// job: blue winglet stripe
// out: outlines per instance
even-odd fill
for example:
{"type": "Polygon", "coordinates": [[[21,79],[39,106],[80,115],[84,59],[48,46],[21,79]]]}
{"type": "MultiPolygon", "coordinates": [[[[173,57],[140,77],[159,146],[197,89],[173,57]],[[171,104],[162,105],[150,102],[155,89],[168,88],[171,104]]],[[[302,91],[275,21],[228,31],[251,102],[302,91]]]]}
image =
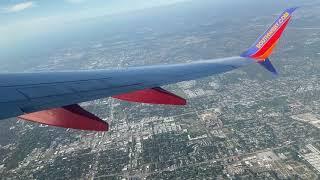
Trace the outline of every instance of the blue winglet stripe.
{"type": "Polygon", "coordinates": [[[268,58],[264,61],[259,62],[260,66],[261,65],[266,69],[275,75],[279,75],[278,74],[276,70],[272,64],[269,58],[268,58]]]}

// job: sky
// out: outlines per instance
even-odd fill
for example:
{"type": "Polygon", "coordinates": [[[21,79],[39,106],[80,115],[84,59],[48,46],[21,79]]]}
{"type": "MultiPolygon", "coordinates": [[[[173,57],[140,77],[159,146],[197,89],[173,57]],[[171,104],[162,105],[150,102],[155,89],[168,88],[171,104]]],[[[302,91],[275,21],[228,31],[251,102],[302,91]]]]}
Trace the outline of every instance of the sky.
{"type": "Polygon", "coordinates": [[[67,26],[71,22],[75,22],[87,19],[101,16],[105,16],[124,13],[156,7],[165,6],[178,3],[182,3],[191,0],[0,0],[0,49],[4,50],[4,47],[15,47],[17,42],[21,42],[28,37],[29,39],[43,33],[47,33],[59,29],[64,29],[66,24],[67,26]]]}
{"type": "Polygon", "coordinates": [[[150,8],[184,2],[189,0],[0,0],[0,33],[3,34],[15,32],[20,29],[25,29],[25,31],[34,27],[49,28],[53,26],[59,26],[69,22],[101,16],[111,15],[150,8]]]}
{"type": "Polygon", "coordinates": [[[26,23],[30,22],[33,23],[37,21],[59,21],[61,22],[86,18],[133,11],[148,8],[167,5],[185,1],[187,0],[0,0],[0,14],[1,26],[4,26],[16,24],[26,23]]]}

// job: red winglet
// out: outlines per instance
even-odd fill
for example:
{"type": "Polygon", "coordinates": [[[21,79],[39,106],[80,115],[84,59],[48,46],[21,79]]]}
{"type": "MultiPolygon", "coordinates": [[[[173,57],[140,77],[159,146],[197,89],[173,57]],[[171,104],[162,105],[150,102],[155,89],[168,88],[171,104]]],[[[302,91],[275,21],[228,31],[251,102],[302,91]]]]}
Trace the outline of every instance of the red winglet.
{"type": "Polygon", "coordinates": [[[78,105],[74,105],[66,106],[61,108],[57,108],[41,111],[23,115],[18,117],[19,118],[30,121],[53,126],[68,128],[84,130],[101,131],[108,131],[108,125],[107,123],[96,116],[88,112],[83,109],[78,105]]]}
{"type": "Polygon", "coordinates": [[[122,100],[131,102],[135,102],[153,104],[175,105],[186,105],[186,100],[174,94],[159,87],[154,88],[142,90],[141,90],[125,94],[118,95],[112,97],[122,100]]]}

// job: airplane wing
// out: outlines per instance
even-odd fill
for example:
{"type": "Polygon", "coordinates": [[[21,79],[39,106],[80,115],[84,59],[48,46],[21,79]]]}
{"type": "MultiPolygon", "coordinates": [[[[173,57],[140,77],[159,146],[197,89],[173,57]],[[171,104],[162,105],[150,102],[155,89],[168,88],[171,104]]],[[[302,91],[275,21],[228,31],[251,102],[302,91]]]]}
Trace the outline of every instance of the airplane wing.
{"type": "MultiPolygon", "coordinates": [[[[232,70],[241,66],[255,62],[249,59],[241,57],[232,57],[232,58],[202,61],[186,64],[152,66],[140,67],[112,70],[86,71],[58,72],[51,72],[3,74],[0,75],[0,103],[1,110],[0,113],[0,118],[7,118],[27,114],[21,118],[30,120],[30,112],[33,117],[43,110],[47,110],[53,108],[63,107],[76,104],[82,102],[113,96],[116,98],[130,101],[141,102],[148,99],[149,103],[160,104],[185,104],[182,99],[173,97],[170,92],[166,92],[158,87],[169,84],[203,77],[232,70]],[[153,99],[159,97],[159,100],[153,99]],[[146,93],[151,90],[155,91],[146,93]],[[166,102],[172,98],[173,100],[166,102]]],[[[47,122],[48,117],[43,114],[34,121],[44,120],[43,124],[53,124],[47,122]]],[[[58,119],[66,119],[63,116],[58,119]]],[[[57,112],[52,113],[57,115],[57,112]]]]}
{"type": "Polygon", "coordinates": [[[0,119],[3,119],[17,116],[22,119],[55,126],[86,130],[104,131],[108,130],[108,124],[96,116],[84,110],[77,104],[83,102],[108,97],[112,97],[126,101],[155,104],[186,105],[186,100],[161,88],[161,86],[165,85],[204,77],[225,72],[257,62],[262,65],[271,72],[276,72],[268,58],[270,54],[284,29],[290,19],[293,9],[287,9],[280,17],[281,21],[277,20],[277,29],[271,27],[272,33],[266,32],[268,37],[264,36],[260,37],[264,42],[258,41],[255,46],[260,48],[251,49],[240,56],[218,59],[205,60],[182,64],[145,66],[110,70],[56,72],[14,73],[0,74],[0,105],[1,109],[0,114],[0,119]],[[269,43],[272,39],[273,43],[269,43]]]}

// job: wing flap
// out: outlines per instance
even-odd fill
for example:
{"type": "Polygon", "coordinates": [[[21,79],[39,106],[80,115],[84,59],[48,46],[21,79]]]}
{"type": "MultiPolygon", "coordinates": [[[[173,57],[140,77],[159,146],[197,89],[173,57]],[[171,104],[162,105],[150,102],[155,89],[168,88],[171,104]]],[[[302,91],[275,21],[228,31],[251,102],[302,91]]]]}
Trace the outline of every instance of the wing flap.
{"type": "Polygon", "coordinates": [[[28,98],[22,94],[17,90],[14,88],[12,88],[8,87],[10,88],[4,87],[6,88],[0,88],[0,95],[1,93],[0,99],[0,103],[10,102],[15,101],[24,101],[28,100],[28,98]]]}
{"type": "Polygon", "coordinates": [[[30,99],[35,98],[45,97],[57,95],[71,94],[75,93],[72,90],[62,86],[52,85],[48,85],[44,86],[36,86],[24,88],[21,88],[17,89],[19,92],[23,94],[30,99]]]}
{"type": "Polygon", "coordinates": [[[118,95],[113,97],[118,99],[131,102],[135,102],[151,104],[155,104],[172,105],[186,105],[186,101],[185,99],[174,94],[159,87],[148,89],[136,91],[129,93],[118,95]]]}
{"type": "Polygon", "coordinates": [[[39,123],[54,126],[68,128],[83,130],[103,131],[107,131],[108,129],[108,125],[107,123],[96,116],[86,111],[78,105],[68,105],[70,106],[65,106],[61,108],[56,108],[37,112],[23,115],[19,116],[19,118],[25,120],[39,123]]]}

